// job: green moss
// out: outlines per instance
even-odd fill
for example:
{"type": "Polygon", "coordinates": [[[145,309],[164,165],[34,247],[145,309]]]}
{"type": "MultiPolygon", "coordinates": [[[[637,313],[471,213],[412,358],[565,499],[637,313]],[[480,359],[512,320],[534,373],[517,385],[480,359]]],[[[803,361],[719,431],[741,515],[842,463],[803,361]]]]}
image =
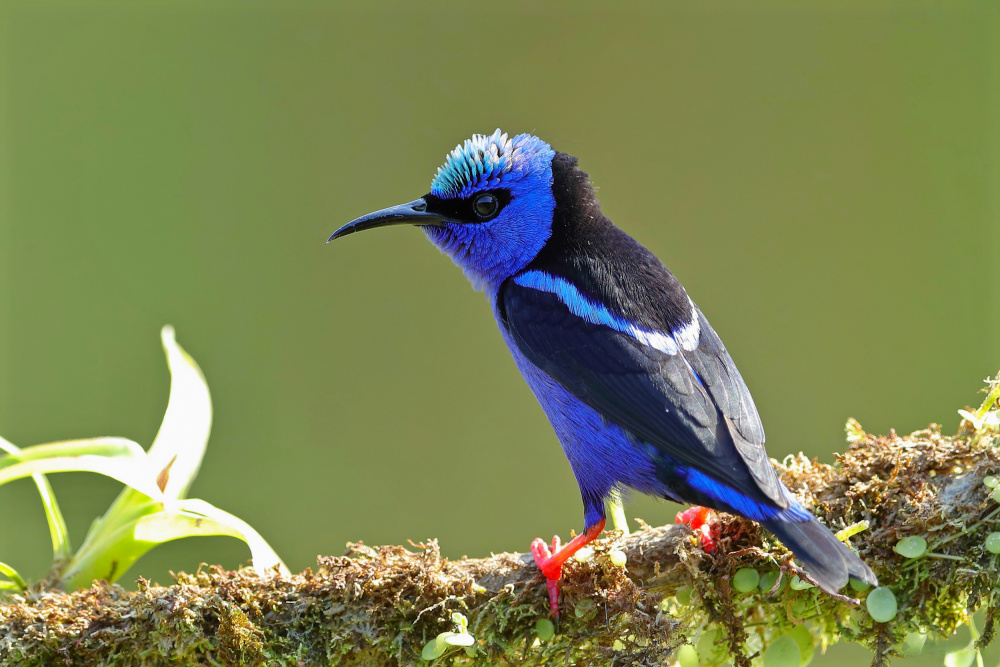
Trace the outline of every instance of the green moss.
{"type": "Polygon", "coordinates": [[[561,618],[552,636],[538,642],[538,622],[548,617],[546,589],[530,556],[514,554],[454,561],[441,558],[435,540],[416,548],[351,546],[349,556],[319,558],[318,568],[297,575],[265,577],[248,570],[229,572],[216,568],[180,575],[172,586],[152,586],[142,580],[134,593],[103,583],[72,593],[35,589],[0,606],[0,665],[324,664],[347,665],[418,665],[422,648],[442,632],[455,632],[455,611],[465,616],[474,647],[452,647],[437,662],[461,665],[518,665],[579,664],[662,664],[681,643],[696,645],[704,667],[728,661],[744,667],[782,635],[810,639],[819,647],[843,640],[860,641],[875,651],[875,664],[882,664],[916,634],[949,637],[975,610],[986,609],[986,624],[977,644],[990,643],[1000,602],[998,558],[985,547],[986,536],[997,530],[1000,507],[981,480],[1000,471],[999,436],[992,403],[975,421],[965,420],[956,436],[943,436],[936,425],[908,436],[871,436],[854,421],[848,427],[850,446],[833,467],[792,456],[779,467],[786,483],[831,528],[838,531],[867,520],[869,528],[849,538],[897,600],[897,613],[891,621],[877,624],[849,594],[871,595],[848,588],[840,598],[786,584],[799,572],[783,547],[751,521],[720,515],[716,553],[707,555],[687,526],[646,527],[626,538],[614,533],[594,545],[594,559],[565,565],[561,618]],[[927,551],[908,559],[892,550],[903,536],[925,535],[927,551]],[[762,573],[761,585],[744,593],[735,589],[732,578],[744,567],[762,573]],[[615,566],[608,554],[617,549],[627,554],[627,568],[615,566]]]}

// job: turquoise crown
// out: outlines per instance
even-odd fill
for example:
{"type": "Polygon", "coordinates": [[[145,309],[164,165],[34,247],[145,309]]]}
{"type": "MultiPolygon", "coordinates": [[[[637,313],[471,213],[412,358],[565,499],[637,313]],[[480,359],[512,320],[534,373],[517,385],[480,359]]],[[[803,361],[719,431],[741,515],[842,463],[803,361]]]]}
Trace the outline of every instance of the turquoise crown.
{"type": "Polygon", "coordinates": [[[431,193],[440,197],[450,197],[463,196],[482,188],[498,187],[503,174],[510,172],[514,165],[515,141],[526,135],[520,135],[512,140],[498,128],[492,135],[475,135],[458,146],[447,156],[443,165],[439,167],[432,183],[431,193]]]}

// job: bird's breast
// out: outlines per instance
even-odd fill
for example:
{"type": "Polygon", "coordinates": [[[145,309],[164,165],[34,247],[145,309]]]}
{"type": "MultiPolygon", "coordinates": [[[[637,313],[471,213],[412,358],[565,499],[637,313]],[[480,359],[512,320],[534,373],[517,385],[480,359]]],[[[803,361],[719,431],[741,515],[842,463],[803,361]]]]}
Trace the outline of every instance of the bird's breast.
{"type": "Polygon", "coordinates": [[[551,424],[584,494],[605,497],[614,487],[624,485],[644,493],[663,495],[666,491],[662,482],[656,478],[656,466],[649,446],[639,442],[617,425],[607,421],[595,410],[578,399],[544,371],[536,366],[521,353],[509,332],[494,303],[494,312],[503,338],[522,376],[535,396],[551,424]]]}

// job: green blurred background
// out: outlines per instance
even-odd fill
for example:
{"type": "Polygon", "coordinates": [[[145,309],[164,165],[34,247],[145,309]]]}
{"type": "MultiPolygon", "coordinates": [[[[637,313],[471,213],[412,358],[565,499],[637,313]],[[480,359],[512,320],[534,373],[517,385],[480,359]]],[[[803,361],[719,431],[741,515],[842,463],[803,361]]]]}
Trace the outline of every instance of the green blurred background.
{"type": "MultiPolygon", "coordinates": [[[[157,333],[168,322],[208,376],[216,412],[212,441],[193,492],[252,523],[296,571],[356,540],[376,545],[437,537],[449,557],[525,549],[533,537],[582,528],[577,487],[552,432],[505,351],[483,297],[414,229],[380,230],[325,246],[326,236],[352,217],[424,194],[446,151],[475,132],[533,132],[580,160],[599,187],[604,211],[670,265],[720,333],[754,392],[776,459],[801,450],[824,461],[844,446],[843,423],[852,415],[871,431],[918,429],[932,420],[954,430],[959,406],[977,402],[982,379],[1000,368],[1000,149],[1000,11],[986,2],[785,4],[592,3],[274,3],[0,3],[0,434],[19,445],[96,435],[121,435],[149,445],[164,409],[169,383],[157,333]]],[[[0,489],[0,555],[29,576],[45,572],[49,548],[43,515],[30,483],[0,489]]],[[[236,566],[249,556],[242,544],[220,538],[178,542],[151,552],[128,575],[168,581],[168,569],[194,569],[203,561],[236,566]]],[[[118,492],[116,483],[82,474],[53,478],[76,543],[118,492]]],[[[672,520],[673,506],[637,497],[627,511],[654,524],[672,520]]],[[[838,647],[814,665],[866,660],[860,648],[838,647]]],[[[939,646],[910,664],[940,665],[939,646]]]]}

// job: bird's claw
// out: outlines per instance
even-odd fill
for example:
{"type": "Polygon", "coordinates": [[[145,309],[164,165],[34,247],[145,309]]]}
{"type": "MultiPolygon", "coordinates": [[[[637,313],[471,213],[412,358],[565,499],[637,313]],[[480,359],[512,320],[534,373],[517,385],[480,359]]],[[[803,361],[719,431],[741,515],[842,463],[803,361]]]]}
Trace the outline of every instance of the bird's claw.
{"type": "Polygon", "coordinates": [[[603,518],[585,530],[583,534],[575,536],[567,545],[562,545],[559,536],[554,536],[551,542],[551,547],[540,538],[536,538],[531,545],[531,552],[537,565],[546,579],[546,585],[549,598],[551,615],[558,620],[559,612],[559,584],[562,574],[562,567],[565,562],[584,546],[595,539],[604,530],[605,522],[603,518]]]}
{"type": "Polygon", "coordinates": [[[545,577],[550,604],[551,616],[558,617],[559,610],[559,581],[562,575],[562,563],[555,560],[552,556],[559,551],[560,543],[558,536],[553,538],[551,550],[542,538],[536,538],[531,545],[531,551],[537,566],[545,577]]]}
{"type": "Polygon", "coordinates": [[[542,538],[536,538],[531,545],[531,551],[537,566],[545,577],[550,606],[551,617],[559,618],[559,581],[562,575],[562,563],[553,558],[553,554],[559,553],[561,542],[559,536],[554,536],[550,547],[542,538]]]}
{"type": "Polygon", "coordinates": [[[709,508],[700,506],[694,506],[682,512],[678,512],[675,517],[675,523],[683,523],[688,525],[700,536],[702,548],[708,553],[714,553],[716,549],[716,540],[713,534],[712,527],[714,523],[712,512],[709,508]]]}

